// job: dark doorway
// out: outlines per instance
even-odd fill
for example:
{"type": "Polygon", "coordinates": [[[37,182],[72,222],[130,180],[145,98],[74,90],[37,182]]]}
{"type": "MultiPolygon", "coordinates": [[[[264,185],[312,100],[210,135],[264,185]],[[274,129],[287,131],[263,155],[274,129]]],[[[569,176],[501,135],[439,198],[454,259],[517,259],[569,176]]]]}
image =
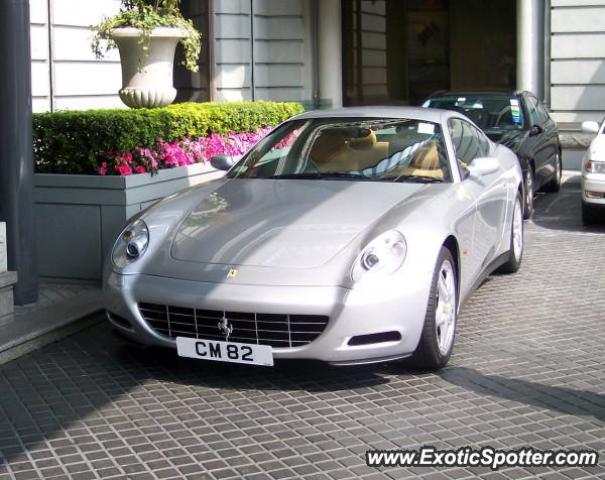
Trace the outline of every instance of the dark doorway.
{"type": "Polygon", "coordinates": [[[510,90],[515,88],[516,42],[516,3],[509,0],[342,0],[343,14],[343,95],[345,105],[392,104],[418,104],[431,93],[437,90],[455,89],[510,90]]]}
{"type": "Polygon", "coordinates": [[[176,58],[176,67],[174,73],[174,83],[178,92],[176,102],[203,102],[211,100],[211,90],[210,80],[213,76],[210,46],[213,40],[212,33],[212,26],[210,21],[211,15],[209,0],[183,0],[181,4],[181,9],[184,16],[192,21],[195,27],[202,35],[202,48],[198,62],[199,72],[191,72],[185,69],[181,64],[184,54],[183,50],[181,46],[177,47],[176,58]]]}

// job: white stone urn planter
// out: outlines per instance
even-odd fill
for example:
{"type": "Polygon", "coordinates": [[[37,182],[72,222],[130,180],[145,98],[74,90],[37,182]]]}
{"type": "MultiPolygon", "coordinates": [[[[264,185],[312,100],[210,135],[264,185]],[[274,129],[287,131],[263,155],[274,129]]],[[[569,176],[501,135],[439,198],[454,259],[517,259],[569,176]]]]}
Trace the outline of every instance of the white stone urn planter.
{"type": "Polygon", "coordinates": [[[116,43],[120,53],[122,73],[122,88],[119,92],[120,97],[124,104],[132,108],[150,108],[161,107],[171,104],[176,97],[177,92],[173,84],[173,73],[175,52],[177,44],[180,40],[187,37],[187,31],[181,28],[159,27],[152,30],[147,41],[141,39],[143,31],[130,27],[123,27],[112,31],[112,38],[116,43]]]}

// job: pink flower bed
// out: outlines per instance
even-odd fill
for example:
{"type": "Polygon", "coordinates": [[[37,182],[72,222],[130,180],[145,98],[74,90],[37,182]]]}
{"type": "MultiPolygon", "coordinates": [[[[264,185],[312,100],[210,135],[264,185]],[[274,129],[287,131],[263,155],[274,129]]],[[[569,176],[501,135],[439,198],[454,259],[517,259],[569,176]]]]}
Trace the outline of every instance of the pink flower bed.
{"type": "Polygon", "coordinates": [[[159,140],[153,148],[137,148],[133,151],[124,152],[117,150],[103,153],[98,171],[98,175],[118,175],[125,176],[142,173],[156,174],[158,170],[206,162],[212,157],[218,155],[226,155],[234,157],[240,157],[271,131],[272,127],[265,127],[251,133],[236,133],[232,132],[225,136],[220,136],[216,134],[195,139],[186,137],[178,141],[168,142],[159,140]]]}

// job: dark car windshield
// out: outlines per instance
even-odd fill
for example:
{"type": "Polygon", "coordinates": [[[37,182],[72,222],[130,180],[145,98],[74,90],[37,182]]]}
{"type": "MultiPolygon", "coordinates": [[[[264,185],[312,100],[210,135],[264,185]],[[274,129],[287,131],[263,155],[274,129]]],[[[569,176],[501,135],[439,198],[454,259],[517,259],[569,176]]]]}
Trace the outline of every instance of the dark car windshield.
{"type": "Polygon", "coordinates": [[[410,119],[335,118],[331,119],[317,119],[295,120],[286,123],[271,133],[255,146],[228,174],[233,178],[254,178],[371,181],[432,183],[451,181],[451,172],[440,126],[435,123],[410,119]]]}
{"type": "Polygon", "coordinates": [[[471,95],[462,94],[456,95],[439,96],[429,99],[422,105],[425,107],[438,108],[457,111],[466,115],[483,130],[498,129],[523,129],[525,124],[524,120],[524,116],[519,97],[506,95],[484,94],[475,94],[471,95]]]}

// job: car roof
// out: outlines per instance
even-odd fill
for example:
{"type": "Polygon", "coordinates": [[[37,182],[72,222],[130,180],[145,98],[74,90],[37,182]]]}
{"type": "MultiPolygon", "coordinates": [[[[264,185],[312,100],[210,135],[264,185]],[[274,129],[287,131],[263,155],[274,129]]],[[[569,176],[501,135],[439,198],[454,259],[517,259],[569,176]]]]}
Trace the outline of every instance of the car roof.
{"type": "Polygon", "coordinates": [[[488,95],[501,96],[519,96],[526,93],[532,93],[527,91],[499,90],[444,90],[440,91],[437,91],[431,94],[427,99],[435,98],[445,96],[465,96],[463,95],[472,96],[488,95]]]}
{"type": "Polygon", "coordinates": [[[452,112],[440,109],[416,107],[373,106],[366,107],[350,107],[334,109],[316,110],[303,113],[292,118],[293,119],[304,119],[345,117],[392,118],[408,118],[437,123],[441,122],[444,116],[451,116],[452,112]]]}

